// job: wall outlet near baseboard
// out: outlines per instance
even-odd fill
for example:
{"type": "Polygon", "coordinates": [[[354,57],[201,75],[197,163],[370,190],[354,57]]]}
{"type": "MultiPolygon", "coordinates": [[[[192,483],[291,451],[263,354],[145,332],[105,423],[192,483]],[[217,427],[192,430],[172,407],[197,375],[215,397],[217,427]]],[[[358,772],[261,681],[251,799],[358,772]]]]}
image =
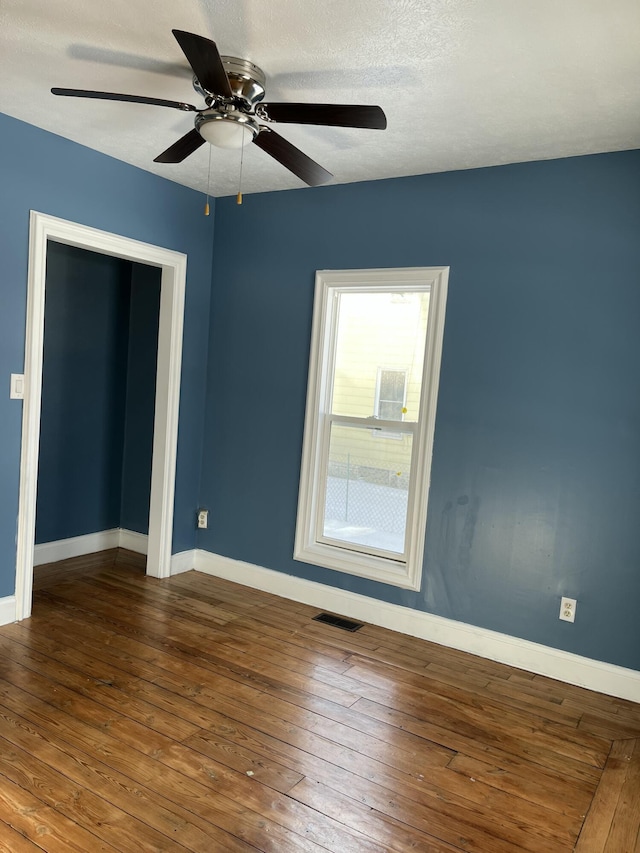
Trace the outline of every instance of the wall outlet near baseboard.
{"type": "Polygon", "coordinates": [[[204,509],[199,509],[197,515],[197,525],[198,529],[208,529],[208,510],[204,509]]]}
{"type": "Polygon", "coordinates": [[[562,597],[561,600],[559,619],[573,623],[575,620],[575,614],[578,600],[566,597],[562,597]]]}

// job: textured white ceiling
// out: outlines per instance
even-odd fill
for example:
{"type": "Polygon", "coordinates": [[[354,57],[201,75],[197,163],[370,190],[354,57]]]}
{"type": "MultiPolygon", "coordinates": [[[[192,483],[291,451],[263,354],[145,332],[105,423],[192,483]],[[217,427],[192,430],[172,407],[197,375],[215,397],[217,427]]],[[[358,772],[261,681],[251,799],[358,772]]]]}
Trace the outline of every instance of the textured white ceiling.
{"type": "MultiPolygon", "coordinates": [[[[0,108],[3,112],[180,183],[206,192],[210,148],[204,146],[179,165],[153,164],[153,158],[193,127],[191,114],[152,106],[53,97],[50,86],[94,89],[202,103],[191,87],[191,71],[170,29],[185,29],[216,40],[221,53],[249,58],[267,73],[266,100],[378,104],[387,112],[388,130],[380,131],[280,125],[278,131],[335,175],[335,183],[342,183],[640,147],[640,0],[314,0],[103,0],[0,0],[0,108]]],[[[302,182],[252,144],[245,150],[242,181],[244,193],[302,187],[302,182]]],[[[238,189],[240,152],[212,150],[211,195],[233,195],[238,189]]]]}

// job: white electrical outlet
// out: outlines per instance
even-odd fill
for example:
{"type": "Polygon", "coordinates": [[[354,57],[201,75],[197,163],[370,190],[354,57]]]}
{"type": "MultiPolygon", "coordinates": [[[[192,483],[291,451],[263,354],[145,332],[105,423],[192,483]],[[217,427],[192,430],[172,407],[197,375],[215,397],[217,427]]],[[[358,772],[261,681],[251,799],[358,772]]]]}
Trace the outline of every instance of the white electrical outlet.
{"type": "Polygon", "coordinates": [[[575,614],[578,600],[566,597],[562,597],[561,600],[559,619],[564,621],[573,622],[575,621],[575,614]]]}
{"type": "Polygon", "coordinates": [[[204,509],[198,510],[197,521],[197,527],[200,529],[206,529],[208,526],[208,510],[204,509]]]}

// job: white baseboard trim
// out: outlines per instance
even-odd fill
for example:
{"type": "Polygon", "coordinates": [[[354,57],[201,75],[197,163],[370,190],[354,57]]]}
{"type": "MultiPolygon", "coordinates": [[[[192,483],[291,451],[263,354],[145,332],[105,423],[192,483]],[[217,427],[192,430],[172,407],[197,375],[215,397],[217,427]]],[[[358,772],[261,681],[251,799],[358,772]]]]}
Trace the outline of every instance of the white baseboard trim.
{"type": "Polygon", "coordinates": [[[35,545],[33,565],[38,566],[48,563],[119,547],[120,529],[112,529],[89,534],[35,545]]]}
{"type": "Polygon", "coordinates": [[[196,558],[196,551],[194,549],[181,552],[172,555],[171,560],[171,576],[194,570],[196,558]]]}
{"type": "Polygon", "coordinates": [[[119,547],[125,548],[146,555],[148,536],[139,533],[119,528],[113,529],[51,542],[34,545],[34,567],[49,563],[119,547]]]}
{"type": "Polygon", "coordinates": [[[119,531],[119,538],[117,547],[119,547],[133,551],[137,553],[146,555],[148,548],[148,535],[120,528],[119,531]]]}
{"type": "Polygon", "coordinates": [[[195,567],[198,571],[342,615],[486,658],[588,689],[640,703],[640,672],[595,660],[435,615],[388,603],[197,549],[195,553],[195,567]]]}
{"type": "MultiPolygon", "coordinates": [[[[38,566],[48,563],[118,547],[124,548],[140,554],[148,554],[148,536],[137,532],[124,529],[117,528],[110,530],[37,545],[34,549],[34,566],[38,566]]],[[[171,556],[171,575],[178,574],[195,569],[195,550],[188,550],[171,556]]],[[[4,600],[0,599],[0,606],[4,600]]]]}
{"type": "Polygon", "coordinates": [[[12,623],[16,621],[16,600],[15,596],[8,596],[6,597],[0,598],[0,626],[12,623]]]}

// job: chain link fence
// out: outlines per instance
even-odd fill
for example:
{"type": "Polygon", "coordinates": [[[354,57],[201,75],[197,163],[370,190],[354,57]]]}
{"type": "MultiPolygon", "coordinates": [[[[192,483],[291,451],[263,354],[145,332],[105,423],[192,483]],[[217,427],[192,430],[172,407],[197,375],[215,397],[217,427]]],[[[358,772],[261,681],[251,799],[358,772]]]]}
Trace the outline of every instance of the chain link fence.
{"type": "Polygon", "coordinates": [[[352,525],[386,533],[404,536],[409,482],[409,472],[379,466],[381,462],[349,454],[331,456],[329,466],[325,507],[325,520],[337,524],[352,525]]]}

